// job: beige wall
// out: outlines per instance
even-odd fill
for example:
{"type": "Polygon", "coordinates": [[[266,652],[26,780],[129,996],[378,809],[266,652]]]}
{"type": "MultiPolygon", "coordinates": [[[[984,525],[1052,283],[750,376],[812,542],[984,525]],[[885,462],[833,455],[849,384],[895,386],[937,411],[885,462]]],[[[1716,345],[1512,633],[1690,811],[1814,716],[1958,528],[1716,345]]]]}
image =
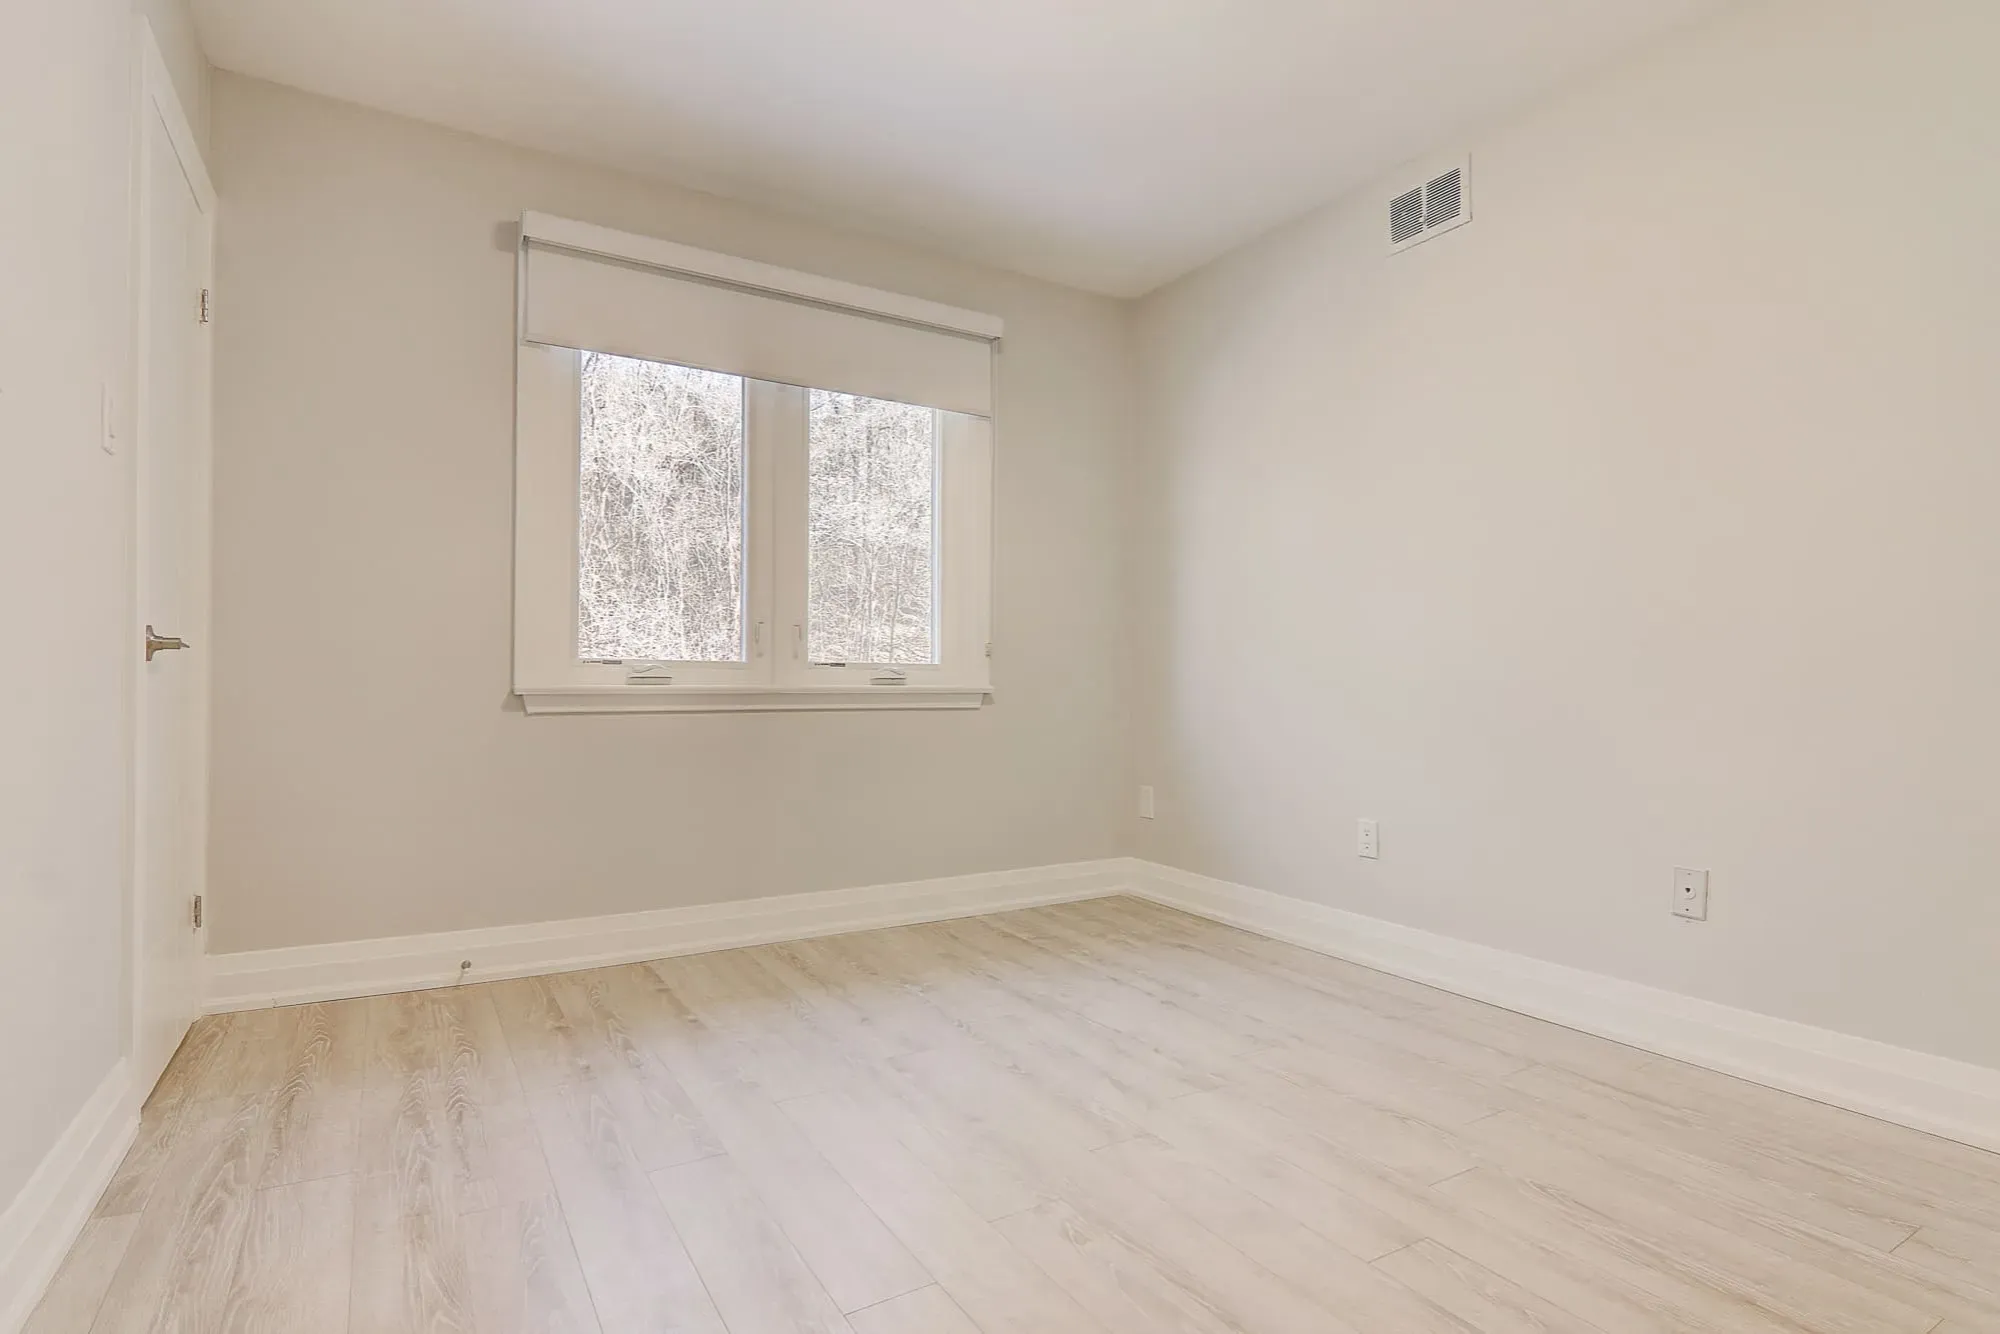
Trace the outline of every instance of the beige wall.
{"type": "MultiPolygon", "coordinates": [[[[0,1213],[117,1061],[127,1036],[124,968],[130,564],[131,457],[101,452],[101,391],[112,387],[131,439],[130,147],[135,111],[132,8],[125,0],[69,0],[10,9],[0,29],[0,180],[7,182],[7,204],[0,213],[0,534],[0,619],[9,647],[0,657],[0,696],[9,702],[0,771],[0,1072],[0,1213]]],[[[176,0],[150,0],[174,81],[197,107],[207,71],[196,46],[164,35],[192,32],[176,0]]]]}
{"type": "Polygon", "coordinates": [[[1160,819],[1138,830],[1142,853],[1169,863],[1491,945],[1942,1054],[2000,1066],[2000,417],[1999,7],[1979,0],[1798,0],[1743,9],[1470,140],[1477,216],[1470,226],[1391,259],[1383,191],[1364,191],[1150,298],[1140,315],[1148,604],[1140,657],[1154,663],[1139,770],[1160,786],[1160,819]],[[1713,868],[1713,920],[1684,926],[1666,911],[1675,864],[1713,868]],[[1381,820],[1382,860],[1354,856],[1354,819],[1381,820]]]}
{"type": "Polygon", "coordinates": [[[742,206],[218,73],[211,121],[220,205],[217,351],[217,641],[211,949],[229,951],[616,912],[1099,857],[1116,851],[1126,741],[1117,662],[1129,378],[1126,311],[1112,302],[830,231],[742,206]],[[509,698],[513,264],[506,225],[525,209],[548,211],[994,312],[1007,320],[999,488],[996,703],[976,713],[526,718],[509,698]]]}

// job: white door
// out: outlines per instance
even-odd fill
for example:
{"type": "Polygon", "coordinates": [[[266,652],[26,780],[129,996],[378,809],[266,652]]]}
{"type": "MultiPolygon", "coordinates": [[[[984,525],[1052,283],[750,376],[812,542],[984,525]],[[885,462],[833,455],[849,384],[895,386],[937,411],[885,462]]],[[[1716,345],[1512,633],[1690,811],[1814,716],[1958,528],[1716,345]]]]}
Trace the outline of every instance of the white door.
{"type": "Polygon", "coordinates": [[[142,95],[139,139],[138,334],[136,465],[136,614],[131,646],[136,661],[133,915],[133,1061],[138,1087],[149,1091],[200,1009],[202,950],[193,907],[205,876],[208,606],[209,362],[207,316],[213,193],[148,31],[142,30],[142,95]]]}

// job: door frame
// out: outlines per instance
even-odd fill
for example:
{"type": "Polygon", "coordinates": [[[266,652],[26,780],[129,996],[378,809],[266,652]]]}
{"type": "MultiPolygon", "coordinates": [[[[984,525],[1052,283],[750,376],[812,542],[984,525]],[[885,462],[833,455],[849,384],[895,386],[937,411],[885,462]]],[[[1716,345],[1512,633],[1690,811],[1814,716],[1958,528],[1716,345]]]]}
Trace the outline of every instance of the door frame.
{"type": "MultiPolygon", "coordinates": [[[[142,1105],[174,1052],[139,1050],[146,1032],[145,991],[140,987],[144,881],[138,832],[141,750],[140,735],[146,679],[140,654],[146,611],[140,604],[145,546],[143,485],[152,442],[147,431],[152,358],[149,289],[152,272],[151,244],[153,167],[146,139],[155,117],[165,130],[205,222],[201,261],[203,285],[213,292],[216,193],[193,131],[164,62],[152,27],[142,14],[134,19],[137,58],[133,153],[132,311],[134,319],[131,464],[127,478],[131,541],[125,646],[127,667],[124,982],[126,994],[125,1052],[132,1072],[134,1102],[142,1105]]],[[[178,666],[196,673],[187,778],[193,788],[187,814],[190,894],[207,894],[212,632],[212,482],[213,354],[204,354],[188,441],[188,465],[191,471],[189,629],[182,632],[196,648],[178,666]]],[[[205,927],[195,933],[197,1013],[205,984],[205,927]]]]}

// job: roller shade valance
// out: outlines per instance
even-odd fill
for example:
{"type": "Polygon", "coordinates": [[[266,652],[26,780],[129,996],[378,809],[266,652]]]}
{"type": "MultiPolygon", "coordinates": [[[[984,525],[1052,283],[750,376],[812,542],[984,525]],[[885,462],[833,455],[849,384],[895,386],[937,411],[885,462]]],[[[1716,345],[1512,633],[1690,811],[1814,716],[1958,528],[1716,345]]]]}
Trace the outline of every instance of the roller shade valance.
{"type": "Polygon", "coordinates": [[[1001,325],[989,316],[656,240],[531,214],[523,220],[522,337],[528,342],[676,363],[763,380],[894,400],[982,417],[993,416],[993,353],[1001,325]]]}

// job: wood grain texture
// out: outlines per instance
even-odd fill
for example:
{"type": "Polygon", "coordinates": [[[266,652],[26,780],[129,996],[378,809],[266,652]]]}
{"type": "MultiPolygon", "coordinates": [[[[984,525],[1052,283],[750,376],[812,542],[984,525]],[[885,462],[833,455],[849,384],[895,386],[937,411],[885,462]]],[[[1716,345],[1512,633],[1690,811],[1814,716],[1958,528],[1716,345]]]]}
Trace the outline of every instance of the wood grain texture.
{"type": "Polygon", "coordinates": [[[348,1327],[354,1212],[354,1179],[349,1175],[337,1175],[261,1189],[254,1200],[220,1328],[228,1334],[344,1334],[348,1327]]]}
{"type": "Polygon", "coordinates": [[[150,1190],[160,1178],[162,1166],[173,1151],[184,1128],[183,1112],[192,1105],[209,1069],[227,1039],[231,1016],[206,1016],[196,1020],[143,1107],[138,1135],[96,1206],[94,1216],[101,1217],[139,1213],[146,1204],[150,1190]]]}
{"type": "Polygon", "coordinates": [[[114,1281],[92,1329],[107,1334],[156,1334],[163,1331],[221,1330],[269,1145],[269,1101],[231,1095],[213,1103],[193,1105],[183,1111],[188,1127],[160,1168],[114,1281]]]}
{"type": "Polygon", "coordinates": [[[535,1123],[593,1302],[605,1334],[623,1334],[627,1331],[687,1331],[691,1334],[721,1334],[725,1329],[676,1230],[634,1154],[612,1104],[593,1082],[582,1081],[530,1092],[535,1123]]]}
{"type": "Polygon", "coordinates": [[[145,1109],[139,1137],[29,1327],[30,1333],[605,1334],[657,1330],[724,1334],[1959,1334],[2000,1329],[2000,1158],[1629,1049],[1151,905],[1114,899],[549,977],[230,1016],[197,1024],[145,1109]]]}
{"type": "Polygon", "coordinates": [[[600,1328],[559,1203],[553,1195],[468,1214],[405,1210],[392,1176],[360,1178],[350,1289],[350,1330],[402,1334],[440,1330],[514,1334],[597,1334],[600,1328]]]}
{"type": "Polygon", "coordinates": [[[266,1186],[309,1181],[352,1172],[357,1164],[369,1011],[366,1006],[318,1004],[271,1011],[285,1017],[273,1044],[284,1053],[275,1085],[271,1090],[271,1143],[263,1177],[266,1186]]]}
{"type": "Polygon", "coordinates": [[[553,1189],[527,1101],[488,990],[469,988],[373,998],[359,1003],[368,1007],[368,1054],[363,1081],[356,1170],[364,1174],[389,1173],[395,1178],[402,1208],[419,1212],[468,1213],[545,1197],[553,1189]]]}

